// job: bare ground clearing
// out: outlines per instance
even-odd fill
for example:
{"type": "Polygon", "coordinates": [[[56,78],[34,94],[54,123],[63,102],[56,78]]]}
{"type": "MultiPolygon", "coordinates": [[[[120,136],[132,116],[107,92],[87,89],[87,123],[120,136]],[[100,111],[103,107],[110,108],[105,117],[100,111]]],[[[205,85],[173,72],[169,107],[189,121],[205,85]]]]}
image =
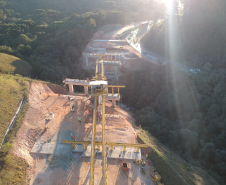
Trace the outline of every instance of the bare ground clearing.
{"type": "MultiPolygon", "coordinates": [[[[82,96],[75,96],[74,101],[69,102],[67,97],[45,96],[39,93],[64,93],[63,89],[46,84],[36,83],[32,83],[29,95],[29,101],[30,107],[14,142],[14,146],[13,153],[18,156],[26,159],[30,166],[28,170],[28,174],[27,179],[29,183],[34,185],[38,184],[42,185],[85,184],[89,184],[89,171],[90,165],[89,158],[82,158],[71,153],[72,149],[71,144],[63,144],[64,150],[57,150],[57,144],[53,155],[33,154],[29,153],[35,142],[35,141],[46,142],[61,144],[63,139],[71,139],[70,133],[77,136],[79,140],[87,140],[92,135],[92,117],[87,117],[88,113],[92,108],[92,104],[90,100],[82,96]],[[48,123],[45,120],[45,115],[52,112],[54,115],[48,123]],[[75,106],[75,112],[71,112],[71,105],[73,102],[75,106]],[[83,120],[80,124],[78,120],[79,116],[83,120]],[[44,132],[43,131],[45,127],[49,128],[44,132]]],[[[106,135],[107,141],[114,142],[120,142],[137,143],[134,130],[131,124],[134,120],[128,113],[119,108],[112,108],[110,103],[106,102],[106,114],[122,115],[124,118],[106,118],[106,135]]],[[[139,170],[140,167],[135,165],[131,162],[129,162],[130,169],[126,172],[122,171],[121,164],[122,161],[114,159],[108,159],[108,184],[115,184],[119,185],[130,184],[139,185],[147,179],[148,179],[150,183],[155,184],[151,180],[151,172],[148,166],[146,164],[146,175],[142,175],[139,170]]],[[[101,156],[97,156],[95,166],[95,184],[101,184],[102,171],[101,160],[101,156]]],[[[97,123],[97,136],[101,136],[101,124],[97,123]]]]}

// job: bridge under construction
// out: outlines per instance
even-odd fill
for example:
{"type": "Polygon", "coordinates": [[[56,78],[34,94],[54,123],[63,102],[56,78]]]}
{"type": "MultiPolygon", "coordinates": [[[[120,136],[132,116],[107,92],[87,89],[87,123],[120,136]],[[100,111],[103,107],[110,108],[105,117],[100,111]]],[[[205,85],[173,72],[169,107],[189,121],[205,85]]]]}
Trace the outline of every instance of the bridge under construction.
{"type": "Polygon", "coordinates": [[[71,143],[76,152],[82,152],[83,156],[90,156],[90,185],[94,185],[94,178],[95,178],[94,174],[95,158],[96,150],[102,153],[102,184],[107,185],[107,158],[118,158],[133,159],[131,160],[137,159],[141,159],[140,147],[147,147],[147,145],[145,144],[118,143],[114,143],[106,141],[105,124],[105,101],[108,94],[108,88],[111,87],[113,92],[113,88],[118,88],[118,95],[119,93],[119,88],[123,88],[125,86],[109,86],[106,78],[104,74],[104,65],[108,63],[112,63],[112,61],[106,61],[106,59],[112,59],[112,57],[100,55],[96,62],[96,71],[95,75],[91,81],[83,85],[91,88],[90,95],[94,97],[93,115],[92,136],[92,141],[83,141],[63,140],[63,143],[71,143]],[[97,115],[97,111],[101,112],[102,122],[102,141],[96,141],[96,131],[97,115]],[[76,149],[76,145],[84,145],[83,149],[76,149]],[[119,149],[123,146],[123,152],[119,149]],[[88,145],[91,145],[91,148],[88,149],[88,145]],[[136,149],[131,151],[131,147],[136,149]],[[89,151],[87,155],[87,153],[87,149],[89,151]],[[129,146],[130,150],[127,148],[129,146]],[[127,150],[129,150],[128,152],[127,154],[127,150]]]}

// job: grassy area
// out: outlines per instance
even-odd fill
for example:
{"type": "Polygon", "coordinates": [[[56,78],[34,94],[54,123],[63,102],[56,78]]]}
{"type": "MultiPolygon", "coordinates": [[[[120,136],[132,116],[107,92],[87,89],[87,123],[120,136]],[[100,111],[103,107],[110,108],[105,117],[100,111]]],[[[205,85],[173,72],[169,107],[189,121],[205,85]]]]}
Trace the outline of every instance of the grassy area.
{"type": "Polygon", "coordinates": [[[7,152],[2,152],[0,155],[0,168],[1,166],[0,173],[0,184],[3,185],[9,185],[13,184],[18,185],[24,185],[25,178],[26,176],[26,169],[28,166],[27,162],[23,159],[15,156],[7,152]]]}
{"type": "Polygon", "coordinates": [[[161,182],[162,182],[166,185],[187,185],[185,184],[194,185],[217,185],[218,183],[203,170],[186,162],[174,153],[168,148],[163,145],[147,132],[140,128],[140,132],[138,136],[141,140],[153,149],[153,151],[149,156],[158,173],[162,176],[161,182]]]}
{"type": "Polygon", "coordinates": [[[1,117],[0,122],[0,141],[2,141],[6,131],[19,105],[19,104],[23,97],[22,88],[27,85],[25,84],[20,84],[13,76],[9,75],[0,75],[0,105],[1,103],[0,109],[0,113],[1,117]]]}
{"type": "Polygon", "coordinates": [[[29,103],[27,101],[23,106],[23,108],[17,118],[16,123],[15,121],[14,125],[10,131],[6,139],[6,142],[8,142],[12,143],[16,136],[17,132],[21,126],[22,123],[27,111],[29,107],[29,103]]]}
{"type": "Polygon", "coordinates": [[[11,149],[13,145],[13,140],[15,137],[17,132],[21,126],[22,123],[27,111],[29,107],[29,103],[25,103],[13,127],[9,133],[7,137],[7,142],[3,147],[3,152],[0,153],[0,185],[6,185],[10,184],[23,185],[25,181],[26,174],[26,170],[28,166],[27,162],[23,159],[16,156],[12,154],[11,149]]]}
{"type": "Polygon", "coordinates": [[[29,63],[14,56],[3,53],[0,53],[0,73],[9,74],[19,74],[25,76],[29,76],[31,73],[31,69],[32,71],[31,65],[29,63]]]}

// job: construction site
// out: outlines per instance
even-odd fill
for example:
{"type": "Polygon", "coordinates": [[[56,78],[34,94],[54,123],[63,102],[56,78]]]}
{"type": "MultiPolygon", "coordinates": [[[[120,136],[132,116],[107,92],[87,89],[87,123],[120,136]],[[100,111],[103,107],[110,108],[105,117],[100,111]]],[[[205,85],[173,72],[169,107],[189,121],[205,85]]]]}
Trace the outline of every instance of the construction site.
{"type": "MultiPolygon", "coordinates": [[[[57,185],[70,184],[92,185],[107,184],[113,185],[128,184],[133,184],[137,185],[144,184],[160,185],[161,176],[157,173],[153,163],[146,158],[151,154],[151,149],[145,144],[138,143],[137,136],[137,131],[132,125],[135,121],[130,114],[118,106],[121,102],[120,89],[126,87],[117,83],[119,74],[117,72],[122,63],[119,56],[107,54],[101,54],[93,53],[94,59],[95,73],[92,79],[73,79],[65,78],[62,83],[64,84],[65,88],[47,83],[32,83],[30,88],[29,99],[30,106],[27,113],[23,124],[17,135],[16,142],[13,152],[16,156],[23,157],[29,163],[28,176],[30,177],[29,183],[33,185],[40,184],[46,185],[47,184],[57,185]],[[106,70],[109,66],[116,70],[113,74],[116,84],[109,83],[106,70]],[[78,93],[73,89],[77,86],[84,88],[84,93],[78,93]]],[[[120,52],[122,48],[119,48],[120,52]]]]}
{"type": "Polygon", "coordinates": [[[88,70],[95,70],[95,63],[97,58],[101,55],[107,55],[111,56],[111,61],[119,61],[121,62],[117,65],[112,66],[111,64],[107,64],[105,68],[105,74],[107,78],[110,83],[117,83],[118,77],[122,74],[120,69],[125,68],[128,70],[134,70],[145,69],[150,63],[156,63],[157,59],[154,57],[149,58],[149,55],[144,55],[139,43],[141,39],[148,31],[152,23],[147,21],[143,23],[140,22],[125,26],[126,25],[106,25],[101,28],[95,33],[90,41],[85,48],[81,58],[83,69],[88,70]]]}

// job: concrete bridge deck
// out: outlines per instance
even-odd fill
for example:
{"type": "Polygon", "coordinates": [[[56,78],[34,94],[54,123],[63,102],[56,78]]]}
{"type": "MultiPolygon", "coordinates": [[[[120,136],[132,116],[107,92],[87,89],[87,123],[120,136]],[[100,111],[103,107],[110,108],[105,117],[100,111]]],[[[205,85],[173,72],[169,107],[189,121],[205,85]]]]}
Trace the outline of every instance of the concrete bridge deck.
{"type": "Polygon", "coordinates": [[[89,82],[86,80],[72,79],[66,78],[63,82],[63,83],[68,84],[79,85],[84,86],[85,85],[89,85],[89,82]]]}
{"type": "MultiPolygon", "coordinates": [[[[136,150],[136,148],[128,147],[127,146],[126,151],[123,151],[123,147],[119,146],[116,146],[112,149],[114,150],[107,149],[107,158],[120,159],[130,159],[132,160],[137,159],[141,159],[141,151],[140,148],[138,153],[136,150]]],[[[90,157],[91,155],[91,145],[88,145],[87,149],[85,150],[83,145],[77,145],[71,152],[78,153],[84,157],[90,157]]],[[[100,146],[100,150],[96,149],[95,151],[95,155],[102,155],[102,146],[100,146]]]]}

